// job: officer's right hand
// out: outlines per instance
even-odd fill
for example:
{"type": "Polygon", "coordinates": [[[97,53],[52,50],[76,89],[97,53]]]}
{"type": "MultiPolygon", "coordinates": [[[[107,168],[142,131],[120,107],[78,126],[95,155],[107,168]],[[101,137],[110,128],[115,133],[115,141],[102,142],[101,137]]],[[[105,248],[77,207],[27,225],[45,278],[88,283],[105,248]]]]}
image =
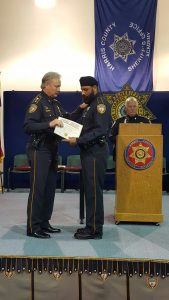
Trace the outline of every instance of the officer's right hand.
{"type": "Polygon", "coordinates": [[[56,119],[53,120],[49,122],[49,127],[52,128],[57,127],[55,126],[62,127],[63,127],[63,123],[62,120],[60,120],[56,118],[56,119]]]}
{"type": "Polygon", "coordinates": [[[77,138],[73,137],[69,137],[69,138],[64,140],[64,141],[69,143],[71,146],[75,146],[77,143],[77,138]]]}

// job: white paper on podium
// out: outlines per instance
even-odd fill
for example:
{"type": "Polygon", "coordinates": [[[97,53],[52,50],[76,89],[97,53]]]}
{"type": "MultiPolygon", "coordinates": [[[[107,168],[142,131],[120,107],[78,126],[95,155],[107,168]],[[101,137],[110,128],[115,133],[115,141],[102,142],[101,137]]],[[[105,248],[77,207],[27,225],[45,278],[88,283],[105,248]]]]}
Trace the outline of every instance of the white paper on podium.
{"type": "Polygon", "coordinates": [[[80,135],[83,125],[80,124],[71,120],[61,117],[57,118],[60,120],[62,120],[63,124],[63,127],[60,127],[56,126],[54,132],[56,134],[66,139],[73,137],[78,138],[80,135]]]}

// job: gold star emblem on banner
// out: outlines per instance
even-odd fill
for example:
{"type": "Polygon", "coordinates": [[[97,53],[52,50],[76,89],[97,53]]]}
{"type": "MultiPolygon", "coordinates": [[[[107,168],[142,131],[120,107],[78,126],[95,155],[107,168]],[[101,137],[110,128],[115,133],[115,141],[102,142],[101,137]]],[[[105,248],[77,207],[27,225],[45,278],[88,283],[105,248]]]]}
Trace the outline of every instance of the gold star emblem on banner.
{"type": "Polygon", "coordinates": [[[127,31],[123,36],[114,35],[114,42],[109,47],[113,50],[114,54],[114,59],[116,59],[120,58],[124,61],[127,62],[128,57],[129,55],[133,55],[137,52],[135,52],[133,47],[136,42],[135,40],[130,40],[128,36],[128,35],[127,31]]]}

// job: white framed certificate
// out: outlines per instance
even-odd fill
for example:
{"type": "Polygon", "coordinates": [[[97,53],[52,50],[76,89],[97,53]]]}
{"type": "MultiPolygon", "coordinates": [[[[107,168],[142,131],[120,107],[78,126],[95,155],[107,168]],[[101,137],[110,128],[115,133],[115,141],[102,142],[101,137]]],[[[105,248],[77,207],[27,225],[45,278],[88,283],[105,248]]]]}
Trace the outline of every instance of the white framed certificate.
{"type": "Polygon", "coordinates": [[[71,120],[61,117],[57,118],[60,120],[62,120],[63,124],[63,127],[60,127],[56,126],[54,132],[56,134],[66,139],[73,137],[78,138],[80,135],[83,125],[80,124],[71,120]]]}

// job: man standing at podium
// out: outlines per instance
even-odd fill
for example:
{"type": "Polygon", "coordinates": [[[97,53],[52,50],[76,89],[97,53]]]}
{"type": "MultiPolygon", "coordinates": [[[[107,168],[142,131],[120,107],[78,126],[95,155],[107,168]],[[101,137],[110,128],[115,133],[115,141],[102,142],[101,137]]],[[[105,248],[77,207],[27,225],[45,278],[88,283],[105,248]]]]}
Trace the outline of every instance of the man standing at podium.
{"type": "MultiPolygon", "coordinates": [[[[151,123],[150,120],[145,117],[138,115],[138,102],[136,98],[132,96],[131,96],[127,98],[125,102],[125,111],[126,115],[122,117],[117,119],[112,126],[111,135],[110,139],[111,139],[113,143],[115,146],[116,140],[116,135],[118,135],[119,125],[121,123],[151,123]]],[[[114,145],[113,154],[114,159],[115,161],[115,147],[114,145]]]]}

